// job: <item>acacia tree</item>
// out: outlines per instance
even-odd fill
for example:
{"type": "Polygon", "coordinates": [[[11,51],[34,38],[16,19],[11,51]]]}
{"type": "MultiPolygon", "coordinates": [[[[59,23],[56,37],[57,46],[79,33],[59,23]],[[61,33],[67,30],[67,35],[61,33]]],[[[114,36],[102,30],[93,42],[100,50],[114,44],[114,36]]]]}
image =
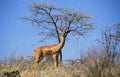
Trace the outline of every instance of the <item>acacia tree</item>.
{"type": "MultiPolygon", "coordinates": [[[[67,38],[68,34],[72,36],[82,36],[87,32],[89,32],[92,28],[93,30],[93,25],[91,21],[91,16],[86,13],[80,12],[76,12],[69,9],[57,8],[52,5],[49,5],[45,3],[37,2],[39,3],[32,3],[30,6],[30,8],[31,16],[27,17],[23,17],[22,19],[30,21],[32,25],[40,27],[39,28],[39,33],[41,36],[45,36],[40,40],[46,40],[46,39],[54,37],[58,42],[59,44],[60,40],[60,35],[58,29],[62,29],[63,30],[67,33],[66,36],[67,38]]],[[[60,54],[60,61],[62,61],[62,51],[60,54]]]]}
{"type": "Polygon", "coordinates": [[[120,43],[120,23],[116,24],[115,25],[116,31],[115,29],[116,32],[116,36],[115,34],[116,41],[117,39],[120,43]]]}
{"type": "Polygon", "coordinates": [[[116,58],[119,54],[118,50],[119,52],[120,42],[120,38],[119,31],[120,33],[120,28],[119,24],[115,24],[117,25],[113,25],[113,26],[109,28],[110,27],[105,26],[104,30],[102,32],[102,40],[98,40],[102,45],[104,48],[105,55],[104,58],[104,62],[108,63],[106,64],[113,63],[114,63],[116,58]]]}

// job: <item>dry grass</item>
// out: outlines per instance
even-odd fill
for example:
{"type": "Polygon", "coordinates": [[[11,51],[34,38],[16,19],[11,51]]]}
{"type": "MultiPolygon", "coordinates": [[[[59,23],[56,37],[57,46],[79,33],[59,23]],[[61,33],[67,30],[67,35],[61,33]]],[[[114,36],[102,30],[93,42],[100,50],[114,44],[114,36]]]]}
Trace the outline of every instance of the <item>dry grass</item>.
{"type": "MultiPolygon", "coordinates": [[[[31,62],[32,59],[23,57],[15,59],[16,58],[12,58],[7,61],[1,61],[0,64],[0,70],[1,74],[0,77],[8,77],[2,75],[4,71],[6,72],[10,72],[14,70],[18,70],[20,73],[21,77],[120,77],[120,64],[119,62],[113,63],[106,63],[103,58],[104,57],[100,55],[102,54],[96,54],[98,55],[90,53],[89,55],[81,59],[76,60],[72,60],[66,61],[56,69],[54,68],[54,64],[52,63],[48,63],[44,62],[40,63],[38,68],[34,70],[31,70],[30,68],[31,64],[32,60],[31,62]]],[[[18,75],[14,76],[14,77],[18,77],[16,76],[18,75]]]]}

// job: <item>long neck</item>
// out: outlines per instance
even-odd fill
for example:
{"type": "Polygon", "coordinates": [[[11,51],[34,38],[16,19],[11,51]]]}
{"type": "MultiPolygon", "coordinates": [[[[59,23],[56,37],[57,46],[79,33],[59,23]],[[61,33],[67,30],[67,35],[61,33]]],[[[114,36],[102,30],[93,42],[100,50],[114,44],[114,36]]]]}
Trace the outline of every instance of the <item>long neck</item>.
{"type": "Polygon", "coordinates": [[[63,36],[61,36],[61,39],[59,45],[60,48],[64,48],[63,47],[65,43],[65,37],[63,36]]]}

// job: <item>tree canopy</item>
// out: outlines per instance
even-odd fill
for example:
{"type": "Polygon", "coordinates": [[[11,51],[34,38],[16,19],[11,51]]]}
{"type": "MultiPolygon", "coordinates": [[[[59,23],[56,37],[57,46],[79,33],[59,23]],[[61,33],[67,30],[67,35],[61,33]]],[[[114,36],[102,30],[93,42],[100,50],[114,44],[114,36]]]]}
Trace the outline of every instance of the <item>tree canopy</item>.
{"type": "Polygon", "coordinates": [[[30,6],[30,8],[31,16],[27,17],[23,17],[22,19],[30,21],[33,24],[31,25],[38,26],[39,28],[39,33],[41,36],[45,36],[41,39],[44,39],[54,37],[58,40],[59,43],[60,41],[60,35],[58,29],[60,29],[64,30],[64,31],[69,33],[71,35],[82,36],[84,35],[92,29],[93,29],[93,22],[91,21],[92,19],[92,17],[88,14],[84,12],[77,12],[70,9],[58,8],[57,8],[52,5],[51,5],[44,3],[39,2],[35,3],[32,3],[30,6]]]}

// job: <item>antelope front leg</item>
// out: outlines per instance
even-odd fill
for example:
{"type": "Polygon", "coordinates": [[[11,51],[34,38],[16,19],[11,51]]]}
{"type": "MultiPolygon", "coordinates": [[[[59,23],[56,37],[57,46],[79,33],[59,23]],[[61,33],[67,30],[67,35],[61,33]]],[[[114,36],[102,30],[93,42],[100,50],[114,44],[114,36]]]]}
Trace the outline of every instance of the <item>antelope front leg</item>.
{"type": "Polygon", "coordinates": [[[55,68],[59,67],[58,66],[58,56],[59,55],[55,54],[53,56],[55,68]]]}

